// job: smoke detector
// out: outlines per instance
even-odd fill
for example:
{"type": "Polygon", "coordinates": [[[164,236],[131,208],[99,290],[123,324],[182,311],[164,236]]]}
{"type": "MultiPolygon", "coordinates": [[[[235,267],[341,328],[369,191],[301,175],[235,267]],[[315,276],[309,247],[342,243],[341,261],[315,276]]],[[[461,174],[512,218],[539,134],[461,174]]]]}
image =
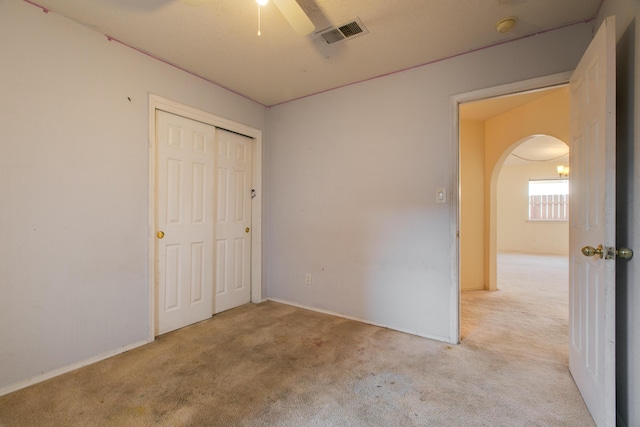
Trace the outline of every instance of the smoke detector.
{"type": "Polygon", "coordinates": [[[337,26],[325,29],[316,33],[318,35],[323,39],[325,43],[330,44],[342,41],[347,39],[357,37],[369,33],[368,29],[363,24],[359,17],[337,26]]]}
{"type": "Polygon", "coordinates": [[[500,33],[506,33],[512,30],[514,26],[515,26],[517,22],[517,18],[515,17],[510,17],[503,19],[496,23],[496,30],[500,33]]]}

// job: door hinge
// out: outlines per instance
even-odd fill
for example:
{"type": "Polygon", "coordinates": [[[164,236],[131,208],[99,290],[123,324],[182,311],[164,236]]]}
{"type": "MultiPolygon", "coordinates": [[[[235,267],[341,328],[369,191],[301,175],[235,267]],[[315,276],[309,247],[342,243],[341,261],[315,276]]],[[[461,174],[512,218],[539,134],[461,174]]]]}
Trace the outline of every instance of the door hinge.
{"type": "Polygon", "coordinates": [[[256,191],[255,189],[251,189],[251,197],[252,199],[256,197],[256,191]]]}

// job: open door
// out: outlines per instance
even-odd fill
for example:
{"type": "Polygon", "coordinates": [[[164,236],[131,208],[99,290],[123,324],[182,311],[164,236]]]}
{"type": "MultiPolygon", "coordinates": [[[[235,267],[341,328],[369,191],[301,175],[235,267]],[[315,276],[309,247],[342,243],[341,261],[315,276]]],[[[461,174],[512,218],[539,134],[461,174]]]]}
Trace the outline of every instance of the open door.
{"type": "Polygon", "coordinates": [[[571,107],[570,219],[569,268],[570,289],[569,338],[569,367],[575,381],[597,426],[616,426],[615,367],[615,198],[616,192],[615,175],[615,17],[609,17],[601,26],[570,79],[571,107]]]}

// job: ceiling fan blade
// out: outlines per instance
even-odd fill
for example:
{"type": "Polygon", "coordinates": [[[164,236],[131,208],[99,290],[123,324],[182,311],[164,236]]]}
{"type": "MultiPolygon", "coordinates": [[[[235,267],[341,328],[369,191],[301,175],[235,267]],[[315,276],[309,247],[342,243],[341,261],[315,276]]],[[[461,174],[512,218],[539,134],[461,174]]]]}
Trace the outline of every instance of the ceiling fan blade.
{"type": "Polygon", "coordinates": [[[295,0],[273,0],[273,1],[285,18],[297,33],[301,35],[307,35],[311,33],[315,30],[315,26],[295,0]]]}
{"type": "Polygon", "coordinates": [[[197,7],[205,5],[205,4],[210,2],[210,0],[178,0],[182,3],[191,6],[197,7]]]}

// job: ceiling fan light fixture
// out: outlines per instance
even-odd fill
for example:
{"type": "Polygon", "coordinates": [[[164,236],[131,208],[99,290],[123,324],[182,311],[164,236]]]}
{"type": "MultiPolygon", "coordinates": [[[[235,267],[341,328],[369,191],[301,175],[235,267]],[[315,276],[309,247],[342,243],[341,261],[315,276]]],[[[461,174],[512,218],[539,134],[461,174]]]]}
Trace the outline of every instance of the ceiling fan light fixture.
{"type": "Polygon", "coordinates": [[[512,17],[505,18],[496,23],[496,27],[495,25],[496,30],[500,33],[506,33],[512,30],[516,24],[517,22],[517,18],[512,16],[512,17]]]}

